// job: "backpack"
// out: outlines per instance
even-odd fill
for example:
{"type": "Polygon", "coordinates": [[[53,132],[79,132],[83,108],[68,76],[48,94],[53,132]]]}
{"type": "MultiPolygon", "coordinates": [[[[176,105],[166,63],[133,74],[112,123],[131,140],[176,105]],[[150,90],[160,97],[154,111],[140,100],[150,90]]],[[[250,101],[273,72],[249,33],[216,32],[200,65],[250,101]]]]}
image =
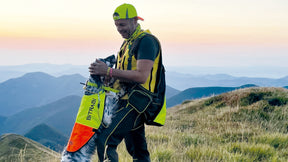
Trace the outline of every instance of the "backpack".
{"type": "MultiPolygon", "coordinates": [[[[160,51],[160,55],[157,74],[156,84],[154,93],[151,92],[143,87],[139,84],[135,84],[130,90],[130,92],[128,98],[128,104],[132,106],[139,113],[143,113],[145,117],[145,122],[147,125],[162,126],[165,124],[166,116],[166,98],[165,94],[166,88],[165,73],[165,69],[162,63],[162,54],[161,50],[160,51]]],[[[144,33],[146,34],[141,35],[136,39],[132,45],[129,50],[128,66],[127,70],[131,70],[132,55],[137,48],[142,38],[146,36],[152,36],[157,41],[159,45],[159,50],[161,48],[159,40],[154,36],[148,33],[144,33]]]]}

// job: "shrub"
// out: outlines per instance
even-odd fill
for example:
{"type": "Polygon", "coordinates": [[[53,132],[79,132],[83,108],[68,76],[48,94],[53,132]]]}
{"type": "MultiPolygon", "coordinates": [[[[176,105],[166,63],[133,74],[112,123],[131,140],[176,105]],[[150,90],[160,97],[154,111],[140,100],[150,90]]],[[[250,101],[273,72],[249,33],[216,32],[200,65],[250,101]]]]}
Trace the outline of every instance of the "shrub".
{"type": "Polygon", "coordinates": [[[270,117],[268,113],[263,111],[259,111],[259,117],[263,120],[269,121],[270,119],[270,117]]]}
{"type": "Polygon", "coordinates": [[[152,135],[148,135],[147,138],[149,140],[153,141],[155,143],[156,142],[161,143],[168,142],[169,141],[169,137],[165,135],[161,134],[150,134],[152,135]]]}
{"type": "Polygon", "coordinates": [[[187,104],[191,102],[191,100],[184,100],[182,103],[182,105],[187,104]]]}
{"type": "Polygon", "coordinates": [[[275,107],[273,106],[268,105],[270,104],[266,104],[262,106],[262,110],[265,112],[273,112],[275,109],[275,107]]]}
{"type": "Polygon", "coordinates": [[[168,161],[166,162],[170,161],[173,155],[173,151],[170,150],[170,149],[167,149],[163,150],[157,150],[153,155],[153,156],[155,160],[154,161],[164,162],[168,161]]]}
{"type": "Polygon", "coordinates": [[[196,112],[204,108],[202,107],[204,106],[194,105],[192,106],[187,107],[187,109],[182,111],[189,113],[188,114],[196,113],[194,112],[196,112]]]}
{"type": "Polygon", "coordinates": [[[220,136],[222,137],[221,142],[227,143],[230,142],[248,142],[250,137],[254,135],[253,134],[252,132],[243,132],[237,131],[239,132],[234,132],[228,133],[230,132],[224,133],[220,136]]]}
{"type": "Polygon", "coordinates": [[[222,101],[223,97],[220,95],[216,96],[210,98],[206,100],[205,100],[203,105],[206,106],[210,106],[211,105],[219,102],[222,101]]]}
{"type": "Polygon", "coordinates": [[[288,103],[288,99],[285,97],[274,97],[276,98],[272,98],[268,99],[268,103],[273,106],[282,106],[287,104],[288,103]]]}
{"type": "Polygon", "coordinates": [[[253,140],[257,143],[268,144],[276,149],[279,149],[288,148],[288,135],[284,134],[281,134],[277,133],[275,134],[267,134],[260,136],[254,137],[253,140]]]}
{"type": "Polygon", "coordinates": [[[240,105],[243,106],[247,106],[252,104],[263,99],[266,96],[271,96],[272,93],[270,92],[251,92],[249,95],[240,99],[240,105]]]}
{"type": "Polygon", "coordinates": [[[215,105],[215,108],[218,108],[216,109],[221,108],[227,106],[226,103],[222,102],[218,103],[220,104],[215,105]]]}
{"type": "Polygon", "coordinates": [[[263,144],[238,143],[233,143],[228,150],[229,151],[233,153],[238,153],[249,156],[252,162],[253,161],[260,161],[270,159],[274,156],[275,152],[275,150],[271,147],[269,145],[263,144]]]}
{"type": "Polygon", "coordinates": [[[203,143],[203,139],[201,139],[201,137],[197,135],[183,135],[180,137],[181,145],[187,147],[188,147],[192,145],[197,146],[199,144],[203,143]]]}
{"type": "Polygon", "coordinates": [[[186,153],[186,154],[191,161],[222,161],[223,159],[223,153],[219,150],[215,148],[207,147],[191,147],[186,153]]]}

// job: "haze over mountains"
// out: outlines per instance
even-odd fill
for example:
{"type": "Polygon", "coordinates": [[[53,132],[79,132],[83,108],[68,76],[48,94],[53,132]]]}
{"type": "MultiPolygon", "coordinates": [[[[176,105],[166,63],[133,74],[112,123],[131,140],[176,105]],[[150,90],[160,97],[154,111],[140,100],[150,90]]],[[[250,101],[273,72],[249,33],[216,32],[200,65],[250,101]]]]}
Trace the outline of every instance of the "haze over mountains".
{"type": "Polygon", "coordinates": [[[1,111],[0,115],[11,115],[21,111],[27,108],[30,108],[47,104],[60,99],[67,96],[71,95],[75,95],[82,96],[83,90],[83,85],[80,84],[80,82],[85,82],[86,78],[78,74],[70,75],[66,75],[59,77],[54,77],[45,73],[39,72],[29,73],[21,77],[17,78],[11,79],[0,84],[0,105],[1,111]]]}
{"type": "Polygon", "coordinates": [[[88,68],[87,66],[75,65],[64,65],[46,64],[42,64],[38,63],[40,64],[27,64],[23,65],[5,66],[0,66],[0,83],[12,78],[17,78],[22,76],[26,74],[26,73],[37,72],[43,72],[51,75],[57,77],[64,75],[79,74],[80,74],[85,77],[87,77],[89,75],[88,68]]]}
{"type": "MultiPolygon", "coordinates": [[[[67,140],[72,129],[83,93],[83,85],[78,83],[86,81],[88,74],[80,75],[85,69],[82,67],[61,65],[55,65],[53,71],[50,65],[46,65],[48,69],[43,69],[43,64],[39,64],[38,67],[45,72],[35,72],[27,73],[25,71],[34,70],[36,65],[22,66],[17,73],[17,68],[10,70],[15,72],[14,74],[24,73],[22,76],[9,78],[9,70],[0,68],[1,77],[7,80],[0,83],[0,134],[11,133],[15,133],[23,135],[33,135],[29,138],[34,138],[39,135],[34,133],[45,128],[55,135],[67,140]],[[75,74],[76,70],[80,74],[75,74]],[[84,70],[81,72],[81,67],[84,70]]],[[[168,108],[182,103],[183,101],[188,100],[211,96],[247,87],[258,86],[264,86],[283,87],[288,88],[288,77],[278,78],[280,79],[264,78],[235,77],[223,74],[213,75],[203,75],[199,76],[187,74],[183,74],[167,71],[166,75],[167,85],[166,91],[167,103],[168,108]]],[[[62,147],[50,141],[51,139],[42,136],[38,142],[49,146],[55,150],[61,150],[62,147]]]]}
{"type": "MultiPolygon", "coordinates": [[[[247,84],[254,84],[260,86],[275,86],[280,87],[287,86],[288,75],[287,68],[279,67],[223,67],[166,67],[167,86],[168,85],[178,90],[184,90],[190,88],[196,87],[219,86],[232,87],[236,87],[247,84]]],[[[86,78],[89,76],[88,70],[88,66],[78,65],[65,65],[43,64],[26,64],[28,65],[6,66],[0,66],[0,83],[12,78],[17,78],[22,76],[27,73],[34,72],[43,72],[53,76],[58,77],[64,75],[79,74],[86,78]]]]}
{"type": "MultiPolygon", "coordinates": [[[[86,66],[65,65],[41,64],[27,64],[29,65],[9,66],[0,66],[1,79],[5,78],[9,80],[0,83],[0,109],[1,107],[0,116],[0,122],[3,120],[1,116],[9,116],[28,108],[33,108],[45,105],[71,95],[82,96],[83,92],[82,85],[78,84],[81,82],[85,82],[89,74],[86,66]],[[11,71],[18,73],[24,73],[23,75],[11,79],[9,75],[11,71]],[[37,72],[25,73],[30,71],[39,71],[37,70],[45,72],[37,72]]],[[[204,75],[194,75],[166,71],[166,77],[167,87],[166,94],[168,106],[179,104],[180,100],[193,99],[190,97],[178,96],[182,99],[176,99],[178,102],[172,104],[170,98],[174,96],[173,101],[180,92],[189,91],[188,89],[198,88],[223,87],[238,87],[249,84],[253,84],[261,87],[265,86],[270,87],[283,87],[288,85],[288,76],[276,79],[266,78],[234,77],[226,74],[204,75]]],[[[195,96],[201,97],[201,95],[197,94],[195,96]]],[[[211,95],[205,93],[204,96],[211,95]]],[[[212,95],[215,91],[211,91],[212,95]]]]}
{"type": "Polygon", "coordinates": [[[60,131],[64,135],[68,136],[73,126],[78,110],[80,104],[81,98],[80,96],[67,96],[49,104],[43,106],[26,109],[13,115],[5,117],[2,117],[2,122],[0,122],[1,129],[0,130],[0,134],[5,133],[11,133],[24,134],[31,130],[34,127],[40,124],[46,124],[60,131]]]}
{"type": "MultiPolygon", "coordinates": [[[[83,92],[83,86],[79,82],[85,82],[86,78],[78,74],[65,75],[57,77],[41,72],[34,72],[32,73],[28,73],[18,78],[10,79],[4,82],[0,83],[0,109],[1,107],[0,116],[9,116],[26,109],[45,105],[71,95],[82,96],[83,92]]],[[[181,88],[190,87],[183,90],[194,88],[204,88],[212,89],[209,87],[238,87],[249,84],[253,84],[257,86],[278,87],[283,87],[288,85],[288,77],[277,79],[261,78],[234,77],[227,75],[209,75],[198,77],[176,73],[167,73],[167,89],[166,94],[168,105],[170,106],[169,99],[174,96],[181,92],[181,88]]],[[[211,93],[207,94],[201,90],[204,96],[215,94],[215,91],[210,91],[211,93]]],[[[191,99],[193,98],[183,98],[183,95],[180,100],[191,99]]],[[[171,105],[180,104],[178,102],[171,105]]],[[[201,95],[197,96],[201,98],[201,95]]]]}

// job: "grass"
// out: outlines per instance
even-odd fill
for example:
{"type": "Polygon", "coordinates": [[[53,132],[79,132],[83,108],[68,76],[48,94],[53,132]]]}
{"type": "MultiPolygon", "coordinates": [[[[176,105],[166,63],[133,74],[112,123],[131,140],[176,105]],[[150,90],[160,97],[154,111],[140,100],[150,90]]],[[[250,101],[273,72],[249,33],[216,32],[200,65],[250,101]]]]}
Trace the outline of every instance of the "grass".
{"type": "Polygon", "coordinates": [[[151,127],[147,127],[147,138],[149,142],[149,147],[151,151],[161,150],[168,153],[169,160],[155,156],[153,161],[224,161],[230,162],[241,161],[288,161],[288,146],[287,142],[288,120],[288,104],[287,106],[288,92],[286,89],[278,88],[249,88],[247,89],[242,89],[212,97],[183,103],[180,105],[168,110],[167,123],[163,128],[151,127]],[[151,139],[149,135],[150,133],[158,135],[159,139],[155,143],[155,139],[151,139]],[[161,135],[165,135],[165,142],[161,142],[161,135]]]}
{"type": "MultiPolygon", "coordinates": [[[[257,161],[270,162],[288,162],[288,90],[281,88],[249,88],[238,90],[212,97],[197,100],[187,101],[168,110],[165,127],[156,127],[146,126],[146,136],[151,157],[152,162],[181,162],[194,161],[239,162],[253,162],[257,161]]],[[[132,159],[126,151],[124,143],[121,143],[118,148],[119,158],[121,162],[132,161],[132,159]]],[[[97,161],[97,157],[93,156],[93,161],[97,161]]]]}
{"type": "Polygon", "coordinates": [[[9,134],[7,134],[0,137],[0,162],[26,162],[31,161],[35,162],[46,161],[48,162],[59,161],[59,154],[47,148],[42,145],[31,140],[23,137],[19,135],[9,134]]]}

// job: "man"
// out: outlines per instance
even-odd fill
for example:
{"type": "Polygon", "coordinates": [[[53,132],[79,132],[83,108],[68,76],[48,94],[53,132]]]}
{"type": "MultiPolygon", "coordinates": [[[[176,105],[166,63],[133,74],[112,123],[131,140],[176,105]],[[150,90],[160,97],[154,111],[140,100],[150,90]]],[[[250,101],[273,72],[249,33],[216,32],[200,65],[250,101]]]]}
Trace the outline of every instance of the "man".
{"type": "MultiPolygon", "coordinates": [[[[158,64],[161,64],[161,48],[158,40],[147,31],[143,31],[138,23],[138,20],[144,20],[138,16],[135,8],[130,4],[123,4],[117,7],[113,15],[114,22],[117,29],[121,36],[125,39],[123,45],[122,45],[117,57],[116,68],[110,68],[104,63],[98,60],[89,67],[91,74],[106,76],[108,78],[116,78],[117,80],[114,84],[114,88],[131,89],[134,84],[139,84],[147,90],[151,92],[157,91],[156,81],[159,73],[157,73],[159,68],[158,64]]],[[[113,162],[118,160],[118,155],[116,151],[118,144],[125,138],[126,147],[129,153],[133,157],[133,161],[151,161],[147,147],[144,124],[145,120],[143,113],[138,111],[138,109],[130,105],[127,100],[129,95],[128,93],[121,98],[119,102],[111,124],[108,128],[102,128],[97,140],[97,148],[98,156],[100,161],[109,160],[113,162]]]]}

